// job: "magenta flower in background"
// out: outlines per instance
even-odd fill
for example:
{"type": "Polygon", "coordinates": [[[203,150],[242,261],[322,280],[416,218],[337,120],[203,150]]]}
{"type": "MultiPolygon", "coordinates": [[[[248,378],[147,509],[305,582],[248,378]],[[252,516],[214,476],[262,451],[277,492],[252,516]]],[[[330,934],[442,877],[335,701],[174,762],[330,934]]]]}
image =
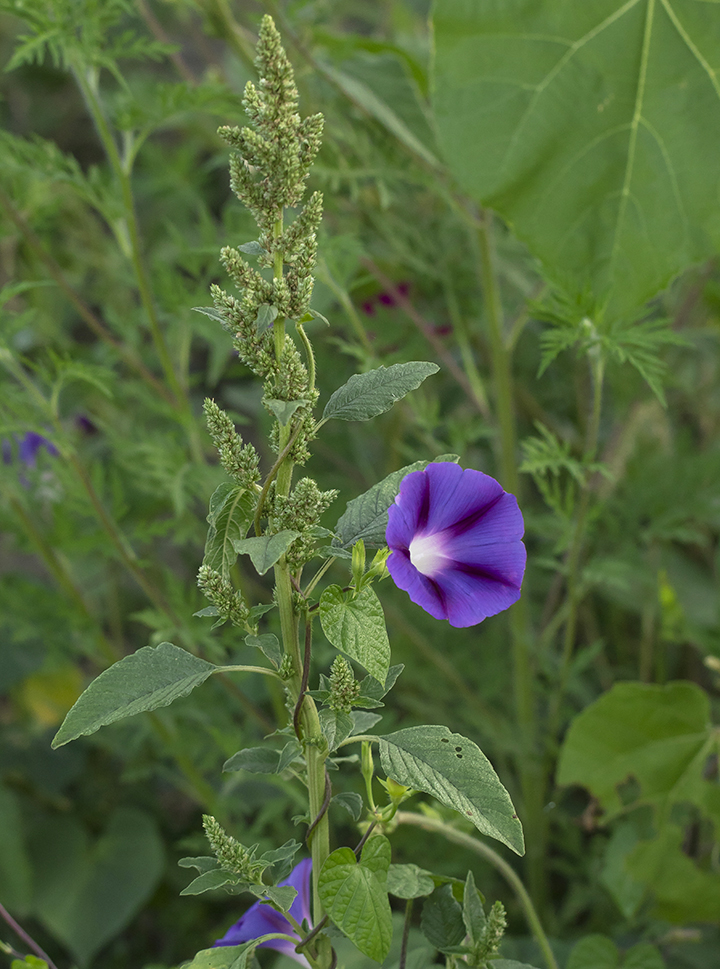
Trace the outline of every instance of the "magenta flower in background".
{"type": "Polygon", "coordinates": [[[424,470],[410,473],[401,482],[399,493],[389,509],[386,541],[392,552],[386,563],[396,586],[407,592],[412,600],[437,619],[446,619],[455,627],[472,626],[504,610],[519,599],[526,560],[526,550],[522,541],[524,522],[515,497],[505,492],[495,479],[479,471],[461,468],[453,463],[430,463],[424,470]]]}
{"type": "MultiPolygon", "coordinates": [[[[228,931],[223,937],[215,942],[213,946],[232,946],[241,944],[271,933],[281,933],[290,935],[301,941],[289,921],[279,912],[264,903],[256,902],[228,931]]],[[[288,885],[296,889],[298,893],[290,908],[290,913],[301,926],[304,920],[310,925],[311,921],[310,898],[311,890],[310,882],[312,862],[309,858],[300,862],[285,880],[278,883],[282,886],[288,885]]],[[[309,961],[300,953],[296,953],[294,944],[286,940],[276,939],[261,943],[259,947],[267,947],[283,953],[309,968],[309,961]]]]}

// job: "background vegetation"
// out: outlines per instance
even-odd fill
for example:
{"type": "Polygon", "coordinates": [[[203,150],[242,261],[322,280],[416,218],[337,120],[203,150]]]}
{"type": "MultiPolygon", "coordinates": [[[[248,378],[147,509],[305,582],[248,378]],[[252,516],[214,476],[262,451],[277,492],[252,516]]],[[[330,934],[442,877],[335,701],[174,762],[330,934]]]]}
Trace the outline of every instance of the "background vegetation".
{"type": "MultiPolygon", "coordinates": [[[[521,810],[529,853],[519,866],[563,963],[578,937],[601,933],[602,967],[638,941],[656,944],[668,967],[710,967],[720,958],[720,799],[717,764],[720,615],[718,611],[720,278],[713,256],[718,240],[716,67],[720,62],[720,19],[713,3],[597,3],[563,21],[552,5],[509,3],[497,14],[454,0],[437,5],[433,74],[425,0],[298,0],[280,5],[218,0],[7,0],[1,4],[0,175],[0,438],[0,903],[39,940],[59,966],[171,967],[213,941],[240,913],[233,899],[177,897],[188,878],[175,861],[202,851],[201,812],[264,844],[292,837],[294,808],[280,778],[220,774],[223,760],[268,732],[284,698],[259,678],[214,680],[174,707],[118,724],[52,753],[49,740],[88,680],[124,654],[167,639],[211,660],[246,659],[231,628],[211,632],[195,582],[206,533],[207,500],[223,476],[200,416],[203,398],[213,396],[272,464],[259,392],[215,321],[191,309],[207,305],[210,283],[224,284],[218,249],[252,239],[254,225],[228,189],[227,152],[215,132],[219,123],[243,124],[242,97],[260,14],[273,13],[295,65],[303,114],[325,113],[325,141],[310,182],[326,194],[315,305],[332,323],[313,323],[322,401],[355,370],[417,359],[439,362],[441,373],[375,423],[329,425],[309,470],[323,488],[341,489],[335,508],[410,461],[453,451],[518,494],[526,519],[529,563],[521,605],[468,631],[440,627],[393,588],[384,591],[394,662],[406,664],[387,724],[447,723],[482,746],[521,810]],[[563,74],[552,100],[518,107],[508,90],[535,90],[545,55],[533,35],[590,36],[591,18],[608,23],[598,42],[576,43],[578,73],[563,74]],[[479,16],[500,40],[466,52],[479,16]]],[[[457,875],[468,868],[464,849],[401,825],[392,836],[398,858],[457,875]]],[[[493,868],[470,859],[485,896],[506,901],[511,921],[504,956],[539,960],[512,894],[493,868]]],[[[239,569],[234,578],[255,601],[268,601],[269,590],[239,569]]]]}

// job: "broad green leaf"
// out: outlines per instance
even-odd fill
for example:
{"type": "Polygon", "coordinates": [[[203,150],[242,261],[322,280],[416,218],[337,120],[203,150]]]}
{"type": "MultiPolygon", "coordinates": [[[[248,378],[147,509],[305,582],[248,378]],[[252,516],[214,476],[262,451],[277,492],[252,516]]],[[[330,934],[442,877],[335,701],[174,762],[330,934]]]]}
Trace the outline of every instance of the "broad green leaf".
{"type": "Polygon", "coordinates": [[[82,736],[92,734],[101,727],[126,717],[168,705],[178,698],[185,696],[202,683],[216,670],[216,666],[168,642],[164,642],[155,647],[143,647],[102,672],[88,687],[70,710],[52,742],[52,747],[56,748],[82,736]]]}
{"type": "Polygon", "coordinates": [[[333,585],[325,589],[320,599],[319,612],[323,631],[330,642],[349,657],[362,665],[375,680],[384,683],[389,670],[390,648],[382,607],[376,593],[368,586],[354,598],[352,592],[343,592],[339,586],[333,585]]]}
{"type": "Polygon", "coordinates": [[[212,948],[198,952],[190,964],[185,965],[183,969],[247,969],[252,963],[252,956],[257,946],[268,937],[263,936],[255,940],[236,946],[225,946],[212,948]]]}
{"type": "Polygon", "coordinates": [[[278,315],[278,310],[276,306],[269,304],[263,304],[259,306],[255,322],[257,336],[261,336],[272,324],[278,315]]]}
{"type": "Polygon", "coordinates": [[[279,771],[280,751],[266,747],[253,747],[240,750],[225,761],[222,768],[224,772],[235,772],[243,770],[253,773],[262,773],[273,774],[279,771]]]}
{"type": "Polygon", "coordinates": [[[487,758],[473,742],[440,726],[427,725],[407,728],[380,738],[380,753],[383,770],[399,784],[430,794],[468,819],[483,833],[500,841],[522,856],[524,850],[522,827],[509,796],[487,758]]]}
{"type": "Polygon", "coordinates": [[[112,813],[106,828],[94,842],[84,828],[70,816],[58,815],[34,825],[31,844],[35,875],[34,914],[73,955],[76,962],[83,966],[111,939],[124,929],[153,893],[162,876],[165,865],[162,841],[153,817],[136,808],[120,807],[112,813]]]}
{"type": "Polygon", "coordinates": [[[300,399],[292,401],[288,401],[272,399],[267,399],[263,402],[272,412],[282,426],[286,426],[294,414],[300,407],[305,406],[309,403],[307,399],[300,399]]]}
{"type": "Polygon", "coordinates": [[[202,873],[194,879],[191,883],[181,890],[180,895],[198,895],[208,891],[220,889],[226,885],[238,882],[238,876],[225,870],[216,868],[202,873]]]}
{"type": "Polygon", "coordinates": [[[595,934],[584,937],[576,943],[569,956],[566,969],[606,969],[616,969],[619,958],[618,950],[614,942],[605,936],[595,934]]]}
{"type": "Polygon", "coordinates": [[[720,12],[716,3],[691,0],[602,0],[591,3],[558,3],[554,0],[508,0],[501,4],[474,3],[469,0],[440,0],[434,5],[434,107],[439,136],[448,164],[464,191],[502,215],[552,276],[570,282],[577,293],[588,286],[597,297],[610,296],[609,317],[628,317],[686,267],[710,257],[720,244],[720,198],[717,191],[717,159],[720,155],[720,82],[719,78],[720,12]]]}
{"type": "Polygon", "coordinates": [[[702,807],[708,808],[712,785],[702,777],[708,742],[712,743],[709,721],[709,698],[701,688],[689,682],[676,682],[663,686],[624,682],[615,685],[573,720],[561,750],[557,779],[560,785],[579,784],[588,788],[611,817],[623,808],[617,787],[631,775],[640,783],[642,800],[658,801],[669,797],[674,800],[692,800],[702,807]]]}
{"type": "Polygon", "coordinates": [[[231,569],[237,558],[237,553],[233,547],[233,540],[244,539],[255,513],[254,500],[248,491],[227,481],[219,486],[211,497],[207,519],[209,526],[203,561],[208,566],[219,573],[227,580],[231,569]]]}
{"type": "Polygon", "coordinates": [[[462,908],[455,898],[450,885],[444,885],[433,892],[424,904],[421,919],[421,926],[423,933],[431,944],[441,952],[451,951],[461,944],[465,936],[466,931],[462,915],[462,908]]]}
{"type": "Polygon", "coordinates": [[[666,969],[666,963],[657,947],[648,943],[639,943],[627,951],[623,964],[623,969],[666,969]]]}
{"type": "Polygon", "coordinates": [[[657,918],[678,924],[686,924],[690,922],[717,922],[720,905],[720,874],[715,870],[706,870],[700,867],[685,853],[683,846],[686,835],[682,828],[674,825],[665,825],[657,837],[649,841],[640,841],[626,858],[626,867],[631,876],[648,887],[654,903],[652,913],[657,918]]]}
{"type": "Polygon", "coordinates": [[[359,862],[351,848],[340,848],[330,854],[321,871],[319,881],[319,893],[326,910],[333,921],[363,954],[379,963],[387,956],[392,938],[392,915],[386,889],[387,874],[391,857],[390,843],[383,835],[369,838],[363,849],[359,862]]]}
{"type": "Polygon", "coordinates": [[[353,721],[351,717],[348,713],[336,711],[327,707],[319,710],[319,717],[322,730],[324,736],[327,741],[330,752],[335,751],[340,744],[350,735],[353,729],[353,721]]]}
{"type": "Polygon", "coordinates": [[[332,797],[331,804],[336,804],[348,812],[354,821],[358,821],[361,815],[363,807],[363,800],[361,796],[355,792],[342,792],[332,797]]]}
{"type": "Polygon", "coordinates": [[[268,633],[257,635],[251,634],[245,637],[245,643],[249,646],[260,649],[267,658],[278,668],[282,661],[282,650],[278,638],[273,634],[268,633]]]}
{"type": "Polygon", "coordinates": [[[270,568],[276,564],[295,539],[300,536],[300,532],[294,530],[286,529],[271,535],[265,535],[251,538],[240,541],[234,540],[232,544],[237,554],[249,554],[257,572],[261,575],[265,574],[270,568]]]}
{"type": "Polygon", "coordinates": [[[437,364],[425,362],[410,362],[375,369],[366,373],[353,375],[346,383],[332,394],[325,407],[322,420],[337,419],[349,421],[365,421],[385,412],[397,401],[416,388],[430,375],[439,371],[437,364]]]}
{"type": "MultiPolygon", "coordinates": [[[[365,493],[347,503],[346,510],[336,524],[334,531],[341,547],[348,548],[362,538],[366,548],[379,548],[386,545],[385,535],[388,521],[388,510],[397,495],[403,478],[409,473],[424,469],[431,461],[420,460],[393,472],[384,479],[373,486],[365,493]]],[[[433,460],[437,462],[446,461],[456,463],[459,459],[457,455],[443,455],[433,460]]]]}
{"type": "Polygon", "coordinates": [[[410,899],[429,895],[433,892],[435,885],[430,873],[414,864],[391,865],[388,872],[387,886],[389,894],[399,898],[410,899]]]}

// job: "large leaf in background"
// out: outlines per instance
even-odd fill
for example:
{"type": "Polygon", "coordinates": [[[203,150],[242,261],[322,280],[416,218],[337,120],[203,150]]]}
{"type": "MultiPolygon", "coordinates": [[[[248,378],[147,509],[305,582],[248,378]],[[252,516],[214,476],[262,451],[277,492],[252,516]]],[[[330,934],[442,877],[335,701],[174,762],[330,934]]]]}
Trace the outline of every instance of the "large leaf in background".
{"type": "Polygon", "coordinates": [[[443,726],[426,725],[404,729],[379,738],[382,768],[388,776],[403,785],[430,794],[471,821],[479,831],[504,843],[519,855],[525,853],[522,826],[514,810],[510,797],[487,758],[473,742],[443,726]]]}
{"type": "Polygon", "coordinates": [[[36,875],[36,889],[33,905],[37,917],[72,953],[81,966],[85,965],[99,949],[125,927],[153,892],[162,874],[164,863],[162,842],[153,819],[146,813],[134,808],[119,808],[111,815],[107,828],[92,845],[84,828],[70,816],[62,815],[36,825],[32,837],[32,851],[36,875]]]}
{"type": "Polygon", "coordinates": [[[720,820],[720,788],[703,777],[707,759],[717,749],[719,740],[709,721],[709,698],[701,688],[690,682],[676,682],[663,686],[628,682],[619,683],[588,707],[573,720],[562,748],[557,777],[558,784],[579,784],[588,788],[606,812],[606,820],[624,808],[617,787],[631,776],[639,782],[641,803],[691,802],[716,820],[720,820]]]}
{"type": "Polygon", "coordinates": [[[610,318],[631,314],[686,266],[711,256],[720,243],[720,200],[717,169],[720,141],[720,4],[693,0],[601,0],[564,4],[553,0],[505,0],[489,4],[466,0],[441,0],[434,7],[434,106],[441,145],[450,167],[464,190],[502,215],[552,275],[579,291],[586,285],[600,298],[609,293],[610,318]]]}

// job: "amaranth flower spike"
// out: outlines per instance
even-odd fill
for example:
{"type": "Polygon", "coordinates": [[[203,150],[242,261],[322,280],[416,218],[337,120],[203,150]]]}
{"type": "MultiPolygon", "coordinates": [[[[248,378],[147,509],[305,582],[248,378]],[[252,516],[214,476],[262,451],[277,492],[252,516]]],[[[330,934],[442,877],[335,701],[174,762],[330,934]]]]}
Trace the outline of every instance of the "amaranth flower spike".
{"type": "MultiPolygon", "coordinates": [[[[227,932],[223,937],[215,942],[213,946],[235,946],[271,933],[281,933],[293,936],[300,942],[301,940],[287,919],[279,912],[266,903],[256,902],[227,932]]],[[[290,908],[290,913],[301,926],[304,920],[311,926],[310,895],[310,882],[312,862],[309,858],[301,861],[284,881],[278,883],[282,886],[288,885],[296,889],[298,893],[290,908]]],[[[266,947],[280,952],[294,959],[309,969],[309,961],[300,953],[296,953],[294,944],[281,938],[261,943],[259,947],[266,947]]]]}
{"type": "Polygon", "coordinates": [[[526,561],[526,551],[522,541],[524,522],[515,497],[505,492],[495,479],[479,471],[461,468],[453,463],[441,462],[428,465],[424,470],[410,473],[402,481],[394,504],[390,506],[386,539],[391,552],[386,565],[396,585],[407,592],[412,600],[437,619],[447,619],[452,626],[463,627],[474,625],[504,610],[518,600],[526,561]]]}

